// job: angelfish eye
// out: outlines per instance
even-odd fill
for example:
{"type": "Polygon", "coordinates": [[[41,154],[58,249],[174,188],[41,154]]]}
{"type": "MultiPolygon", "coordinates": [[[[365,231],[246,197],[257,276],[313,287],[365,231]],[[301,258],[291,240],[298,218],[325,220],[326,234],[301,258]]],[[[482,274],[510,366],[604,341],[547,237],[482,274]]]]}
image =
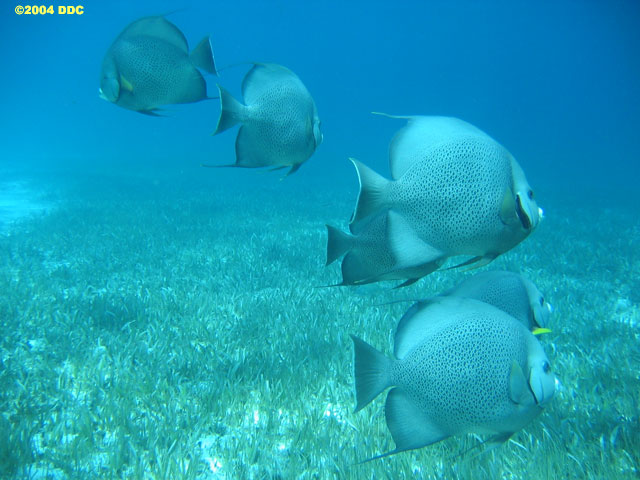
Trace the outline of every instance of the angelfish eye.
{"type": "Polygon", "coordinates": [[[540,298],[539,302],[541,306],[544,306],[544,301],[545,303],[544,297],[540,297],[540,298]]]}
{"type": "Polygon", "coordinates": [[[551,370],[550,364],[549,363],[545,361],[542,366],[544,373],[549,373],[551,370]]]}
{"type": "Polygon", "coordinates": [[[529,189],[528,191],[528,195],[529,199],[533,200],[534,196],[534,194],[533,190],[529,189]]]}

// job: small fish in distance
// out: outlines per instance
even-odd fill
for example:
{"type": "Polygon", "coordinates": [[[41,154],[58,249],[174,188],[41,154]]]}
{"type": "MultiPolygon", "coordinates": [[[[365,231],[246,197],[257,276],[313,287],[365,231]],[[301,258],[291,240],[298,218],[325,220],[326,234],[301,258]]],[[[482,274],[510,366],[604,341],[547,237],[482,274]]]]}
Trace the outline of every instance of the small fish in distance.
{"type": "Polygon", "coordinates": [[[220,95],[221,111],[214,136],[240,123],[242,124],[238,132],[235,144],[236,160],[235,164],[223,165],[202,165],[206,167],[242,167],[246,168],[269,167],[276,169],[291,167],[287,175],[295,172],[305,161],[309,159],[323,140],[316,106],[312,97],[297,75],[284,66],[271,63],[255,63],[242,82],[242,93],[245,104],[239,103],[223,86],[218,86],[220,95]]]}
{"type": "Polygon", "coordinates": [[[157,115],[157,108],[163,105],[197,102],[208,99],[205,80],[198,69],[217,75],[209,36],[204,38],[190,53],[185,36],[176,26],[161,16],[149,16],[134,21],[121,32],[109,48],[103,60],[99,93],[100,97],[123,108],[150,115],[157,115]]]}

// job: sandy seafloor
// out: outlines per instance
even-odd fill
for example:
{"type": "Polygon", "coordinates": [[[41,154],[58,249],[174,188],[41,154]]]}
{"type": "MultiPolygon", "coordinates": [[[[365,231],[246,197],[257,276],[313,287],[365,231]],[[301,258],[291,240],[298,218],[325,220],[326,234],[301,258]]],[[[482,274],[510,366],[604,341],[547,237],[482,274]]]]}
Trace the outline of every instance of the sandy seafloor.
{"type": "Polygon", "coordinates": [[[264,178],[262,188],[211,187],[205,179],[215,171],[194,168],[186,176],[167,171],[138,174],[84,174],[12,179],[22,187],[5,187],[0,256],[0,477],[20,479],[156,478],[241,479],[282,478],[479,478],[496,479],[591,478],[595,479],[638,478],[640,464],[640,432],[638,412],[640,397],[640,225],[638,212],[624,202],[607,201],[607,195],[550,188],[537,193],[546,215],[537,232],[485,269],[509,269],[529,276],[553,305],[552,332],[541,339],[562,387],[547,410],[505,445],[484,454],[462,452],[480,442],[472,435],[453,438],[429,447],[364,464],[357,462],[394,448],[384,420],[384,395],[354,415],[351,332],[389,354],[395,325],[410,303],[384,304],[393,300],[424,298],[453,286],[468,274],[456,271],[437,272],[408,288],[392,290],[393,282],[349,288],[321,288],[340,280],[338,265],[325,266],[325,222],[345,228],[355,200],[355,177],[351,190],[301,187],[294,175],[280,182],[279,173],[239,172],[264,178]],[[19,215],[9,200],[21,194],[20,205],[34,206],[19,215]]]}

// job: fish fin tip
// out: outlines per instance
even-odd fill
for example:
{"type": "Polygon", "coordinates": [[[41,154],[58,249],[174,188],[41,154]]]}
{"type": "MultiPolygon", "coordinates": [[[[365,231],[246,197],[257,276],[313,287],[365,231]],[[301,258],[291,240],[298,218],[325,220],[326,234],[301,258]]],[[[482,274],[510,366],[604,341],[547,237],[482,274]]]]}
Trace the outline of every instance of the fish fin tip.
{"type": "Polygon", "coordinates": [[[498,255],[485,255],[483,256],[476,256],[468,260],[450,267],[448,267],[444,270],[450,270],[465,267],[467,267],[460,271],[466,272],[477,269],[486,266],[492,262],[498,255]]]}
{"type": "Polygon", "coordinates": [[[200,166],[206,168],[224,168],[235,167],[238,165],[232,164],[227,164],[217,165],[207,164],[201,163],[200,166]]]}
{"type": "Polygon", "coordinates": [[[358,465],[360,465],[383,458],[394,455],[401,452],[402,450],[395,449],[390,451],[377,455],[362,461],[358,462],[358,465]]]}
{"type": "Polygon", "coordinates": [[[325,288],[338,287],[345,286],[345,284],[341,283],[335,283],[337,284],[321,285],[317,285],[312,288],[325,288]]]}
{"type": "Polygon", "coordinates": [[[451,462],[464,457],[474,450],[476,450],[484,446],[487,447],[473,454],[470,459],[478,457],[489,452],[508,441],[513,436],[513,432],[507,432],[505,433],[498,433],[483,441],[468,448],[452,457],[451,462]]]}
{"type": "Polygon", "coordinates": [[[287,177],[291,175],[297,171],[301,167],[302,163],[297,163],[294,165],[292,165],[290,169],[283,178],[287,177]]]}
{"type": "Polygon", "coordinates": [[[395,115],[394,115],[382,112],[374,111],[372,111],[371,114],[379,116],[381,116],[393,119],[406,119],[408,120],[414,117],[409,116],[395,115]]]}
{"type": "Polygon", "coordinates": [[[156,109],[152,109],[150,110],[137,110],[137,112],[142,114],[145,115],[155,117],[162,117],[164,118],[168,116],[163,114],[159,113],[162,110],[156,109]]]}
{"type": "Polygon", "coordinates": [[[402,283],[397,285],[392,288],[394,289],[398,289],[406,287],[411,285],[415,283],[421,279],[423,277],[419,277],[417,278],[412,278],[408,279],[402,283]]]}

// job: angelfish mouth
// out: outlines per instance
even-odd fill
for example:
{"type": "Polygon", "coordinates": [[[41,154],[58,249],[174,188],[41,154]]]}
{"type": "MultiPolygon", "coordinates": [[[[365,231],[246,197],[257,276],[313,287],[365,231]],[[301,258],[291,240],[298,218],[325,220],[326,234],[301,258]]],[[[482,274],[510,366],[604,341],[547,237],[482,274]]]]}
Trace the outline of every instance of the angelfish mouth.
{"type": "Polygon", "coordinates": [[[521,200],[521,196],[517,194],[516,199],[516,213],[522,225],[525,230],[530,230],[532,226],[531,220],[525,211],[522,206],[521,200]]]}

